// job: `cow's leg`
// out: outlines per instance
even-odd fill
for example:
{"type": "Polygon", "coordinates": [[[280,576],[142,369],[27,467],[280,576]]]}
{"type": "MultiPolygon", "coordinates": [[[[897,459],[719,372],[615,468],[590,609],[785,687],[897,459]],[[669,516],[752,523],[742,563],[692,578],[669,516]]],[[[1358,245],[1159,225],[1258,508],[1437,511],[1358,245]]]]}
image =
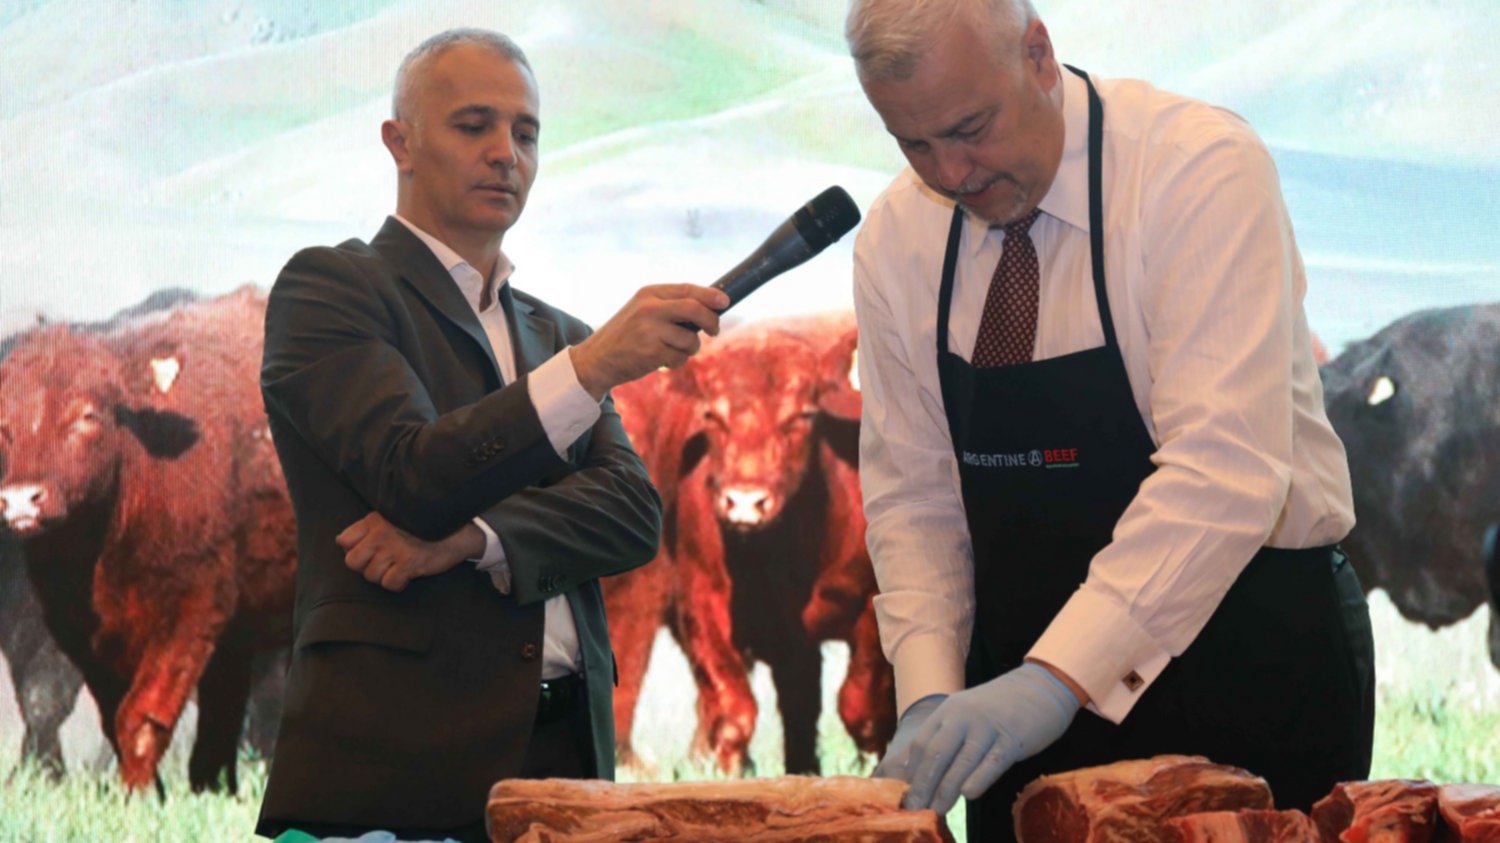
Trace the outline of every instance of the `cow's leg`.
{"type": "Polygon", "coordinates": [[[661,553],[646,566],[603,581],[604,596],[618,672],[618,681],[613,700],[616,729],[616,752],[618,765],[640,768],[643,764],[633,748],[632,735],[635,711],[657,631],[662,625],[671,585],[670,561],[666,553],[661,553]]]}
{"type": "Polygon", "coordinates": [[[1496,669],[1500,671],[1500,605],[1492,605],[1489,626],[1489,653],[1492,664],[1496,669]]]}
{"type": "Polygon", "coordinates": [[[699,722],[692,749],[697,754],[712,752],[721,770],[735,776],[744,769],[757,711],[744,658],[734,642],[730,608],[732,585],[726,569],[722,535],[705,483],[695,474],[682,484],[679,492],[678,543],[673,555],[679,580],[677,593],[683,596],[677,607],[674,634],[683,649],[697,684],[699,722]]]}
{"type": "Polygon", "coordinates": [[[65,771],[59,736],[60,728],[71,712],[82,682],[81,675],[59,650],[49,644],[28,658],[12,664],[12,677],[25,725],[25,732],[22,749],[23,756],[36,759],[51,778],[58,779],[65,771]]]}
{"type": "MultiPolygon", "coordinates": [[[[17,700],[25,726],[22,748],[23,757],[34,758],[51,778],[60,778],[65,769],[58,732],[72,710],[82,681],[81,674],[48,635],[40,620],[40,613],[33,604],[28,613],[17,615],[0,615],[7,622],[16,621],[0,633],[4,636],[0,641],[6,655],[17,700]]],[[[29,586],[22,583],[29,593],[29,586]]]]}
{"type": "Polygon", "coordinates": [[[1491,662],[1500,671],[1500,522],[1490,526],[1486,532],[1483,544],[1483,565],[1489,592],[1488,599],[1490,611],[1489,638],[1489,651],[1491,662]]]}
{"type": "Polygon", "coordinates": [[[845,639],[857,623],[868,597],[876,591],[874,572],[864,539],[866,524],[861,511],[862,502],[856,469],[836,456],[831,445],[825,441],[819,444],[820,469],[828,487],[827,510],[819,542],[818,575],[813,584],[811,596],[801,613],[802,626],[810,641],[845,639]]]}
{"type": "Polygon", "coordinates": [[[838,704],[840,717],[856,746],[862,751],[882,756],[894,732],[896,720],[893,670],[885,658],[881,649],[873,603],[870,599],[851,636],[849,670],[839,691],[838,704]]]}
{"type": "Polygon", "coordinates": [[[815,643],[802,641],[800,635],[793,634],[778,651],[765,653],[777,691],[783,729],[785,770],[787,774],[817,775],[820,771],[817,755],[817,723],[821,709],[821,652],[815,643]]]}
{"type": "Polygon", "coordinates": [[[271,650],[260,650],[252,659],[250,703],[245,728],[245,742],[259,759],[269,759],[273,755],[279,728],[290,658],[290,650],[284,646],[271,650]]]}
{"type": "Polygon", "coordinates": [[[237,792],[236,753],[249,698],[252,654],[244,629],[232,624],[218,642],[198,684],[198,718],[197,733],[188,768],[190,786],[194,792],[227,788],[228,793],[237,792]]]}
{"type": "Polygon", "coordinates": [[[154,780],[156,769],[169,744],[175,725],[190,694],[198,683],[212,654],[222,623],[212,623],[213,614],[206,601],[191,601],[163,610],[175,612],[179,623],[143,648],[133,681],[114,717],[122,780],[130,789],[142,788],[154,780]]]}

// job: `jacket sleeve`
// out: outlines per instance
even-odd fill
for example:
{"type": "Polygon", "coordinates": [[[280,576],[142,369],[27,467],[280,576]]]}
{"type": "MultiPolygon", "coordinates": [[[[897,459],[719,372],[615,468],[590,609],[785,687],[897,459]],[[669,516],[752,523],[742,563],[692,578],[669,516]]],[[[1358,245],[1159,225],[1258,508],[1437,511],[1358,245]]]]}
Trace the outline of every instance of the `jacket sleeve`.
{"type": "Polygon", "coordinates": [[[523,604],[552,597],[585,581],[630,570],[652,560],[658,549],[661,532],[661,500],[638,455],[634,452],[611,400],[606,398],[599,419],[571,450],[578,455],[577,466],[553,482],[523,489],[504,499],[481,516],[496,532],[511,570],[511,593],[523,604]]]}
{"type": "Polygon", "coordinates": [[[297,253],[282,271],[269,296],[261,384],[267,412],[293,430],[310,449],[382,515],[402,529],[428,541],[443,538],[486,509],[568,466],[552,447],[532,405],[524,377],[452,412],[439,413],[406,353],[421,354],[417,337],[404,336],[392,315],[394,288],[372,277],[378,270],[362,267],[345,249],[316,248],[297,253]]]}

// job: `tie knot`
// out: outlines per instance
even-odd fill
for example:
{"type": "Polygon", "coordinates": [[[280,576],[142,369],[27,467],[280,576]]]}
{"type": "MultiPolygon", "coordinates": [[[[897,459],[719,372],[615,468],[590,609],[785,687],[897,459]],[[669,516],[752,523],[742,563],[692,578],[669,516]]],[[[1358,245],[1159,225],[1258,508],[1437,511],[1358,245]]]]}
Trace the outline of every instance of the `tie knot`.
{"type": "Polygon", "coordinates": [[[1028,235],[1029,229],[1039,216],[1041,212],[1039,208],[1035,208],[1025,216],[1012,222],[1008,223],[1003,226],[1005,233],[1007,237],[1017,235],[1028,235]]]}

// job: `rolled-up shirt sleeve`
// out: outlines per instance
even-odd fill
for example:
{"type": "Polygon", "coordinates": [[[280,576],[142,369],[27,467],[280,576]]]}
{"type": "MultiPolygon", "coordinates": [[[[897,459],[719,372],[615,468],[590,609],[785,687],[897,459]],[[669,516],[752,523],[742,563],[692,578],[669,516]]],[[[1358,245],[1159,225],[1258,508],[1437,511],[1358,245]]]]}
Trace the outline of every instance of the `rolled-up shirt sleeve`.
{"type": "Polygon", "coordinates": [[[1116,525],[1112,542],[1093,558],[1086,581],[1061,610],[1027,656],[1058,667],[1087,691],[1097,714],[1119,723],[1170,661],[1196,638],[1249,560],[1266,544],[1288,497],[1293,449],[1293,334],[1302,282],[1299,260],[1273,163],[1264,147],[1248,131],[1222,134],[1198,148],[1167,156],[1157,172],[1148,173],[1140,221],[1145,263],[1142,302],[1149,337],[1150,417],[1159,446],[1151,459],[1156,466],[1116,525]]]}
{"type": "Polygon", "coordinates": [[[958,484],[957,465],[937,384],[917,376],[882,291],[892,289],[876,277],[881,264],[875,234],[868,228],[862,232],[855,253],[855,303],[859,332],[858,372],[863,404],[860,444],[860,480],[868,526],[867,540],[880,591],[874,600],[884,653],[895,669],[898,712],[931,693],[949,693],[962,689],[974,609],[972,550],[958,484]]]}

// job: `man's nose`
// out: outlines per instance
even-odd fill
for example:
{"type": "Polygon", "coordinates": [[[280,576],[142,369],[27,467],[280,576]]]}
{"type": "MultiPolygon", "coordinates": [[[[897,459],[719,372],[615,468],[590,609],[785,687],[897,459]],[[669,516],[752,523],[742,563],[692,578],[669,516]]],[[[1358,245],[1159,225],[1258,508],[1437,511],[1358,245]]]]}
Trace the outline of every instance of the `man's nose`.
{"type": "Polygon", "coordinates": [[[939,144],[934,149],[934,156],[939,184],[947,191],[956,193],[973,172],[972,160],[966,152],[950,144],[939,144]]]}
{"type": "Polygon", "coordinates": [[[514,167],[516,161],[515,144],[509,132],[497,132],[494,140],[487,149],[487,160],[491,165],[506,168],[514,167]]]}

